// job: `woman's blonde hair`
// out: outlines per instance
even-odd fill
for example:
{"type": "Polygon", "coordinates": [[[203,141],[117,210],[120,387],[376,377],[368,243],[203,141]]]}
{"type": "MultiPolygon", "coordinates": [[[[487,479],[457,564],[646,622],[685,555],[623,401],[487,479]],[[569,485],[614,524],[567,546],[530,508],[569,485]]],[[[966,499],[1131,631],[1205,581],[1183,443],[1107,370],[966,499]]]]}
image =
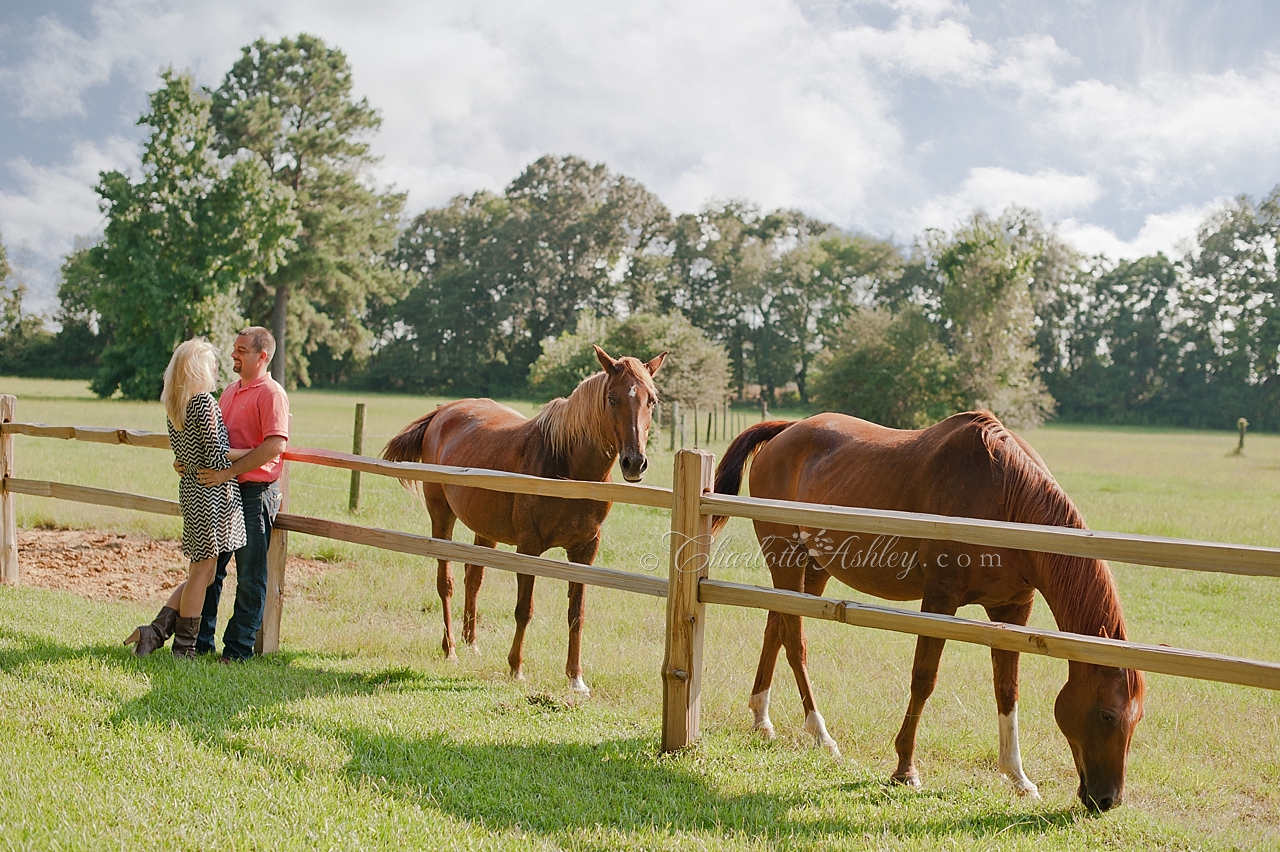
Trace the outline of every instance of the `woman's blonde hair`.
{"type": "Polygon", "coordinates": [[[204,338],[195,338],[184,342],[177,347],[165,372],[161,399],[168,418],[178,431],[183,431],[187,405],[194,396],[213,391],[216,387],[218,372],[217,350],[204,338]]]}

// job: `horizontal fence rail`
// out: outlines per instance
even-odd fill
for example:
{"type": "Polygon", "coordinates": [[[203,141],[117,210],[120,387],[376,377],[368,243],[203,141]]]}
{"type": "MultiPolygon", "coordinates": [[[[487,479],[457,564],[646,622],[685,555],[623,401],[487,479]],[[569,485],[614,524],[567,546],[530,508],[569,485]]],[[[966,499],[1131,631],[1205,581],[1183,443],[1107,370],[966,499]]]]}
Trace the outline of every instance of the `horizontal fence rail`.
{"type": "MultiPolygon", "coordinates": [[[[481,565],[501,570],[605,587],[663,598],[667,595],[667,580],[657,577],[467,544],[453,541],[281,512],[273,525],[277,529],[374,547],[380,549],[440,559],[481,565]]],[[[177,502],[147,496],[49,481],[8,478],[3,486],[9,492],[181,517],[181,508],[177,502]]]]}
{"type": "Polygon", "coordinates": [[[597,586],[663,598],[667,596],[667,581],[661,578],[578,563],[518,553],[406,533],[337,522],[305,516],[280,513],[275,526],[289,531],[374,547],[380,549],[427,557],[481,565],[501,570],[597,586]]]}
{"type": "Polygon", "coordinates": [[[165,499],[110,490],[50,481],[7,478],[4,482],[4,490],[10,492],[65,500],[180,517],[182,513],[178,502],[165,499]]]}
{"type": "Polygon", "coordinates": [[[484,469],[406,462],[389,462],[369,457],[321,449],[300,448],[284,451],[284,459],[335,468],[377,474],[407,481],[429,482],[567,499],[583,499],[639,505],[670,510],[672,498],[670,489],[645,485],[544,478],[530,475],[484,469]]]}
{"type": "MultiPolygon", "coordinates": [[[[405,481],[429,482],[568,499],[584,499],[638,505],[669,510],[671,506],[671,489],[635,484],[553,479],[495,470],[403,462],[389,462],[376,458],[314,448],[292,448],[283,453],[284,459],[322,466],[382,475],[405,481]]],[[[46,424],[14,422],[0,425],[0,433],[166,449],[171,448],[167,434],[137,430],[71,426],[51,426],[46,424]]]]}
{"type": "Polygon", "coordinates": [[[1276,690],[1280,690],[1280,663],[1265,662],[1176,648],[1018,626],[997,622],[986,622],[932,613],[915,612],[851,601],[817,597],[796,592],[704,579],[699,586],[700,600],[705,603],[757,608],[851,625],[984,645],[997,649],[1035,654],[1082,662],[1276,690]]]}
{"type": "Polygon", "coordinates": [[[992,521],[959,517],[813,504],[706,493],[700,501],[701,510],[706,514],[734,516],[806,527],[934,540],[946,540],[979,545],[1051,553],[1197,571],[1280,577],[1280,549],[1192,540],[1172,539],[1065,527],[992,521]]]}

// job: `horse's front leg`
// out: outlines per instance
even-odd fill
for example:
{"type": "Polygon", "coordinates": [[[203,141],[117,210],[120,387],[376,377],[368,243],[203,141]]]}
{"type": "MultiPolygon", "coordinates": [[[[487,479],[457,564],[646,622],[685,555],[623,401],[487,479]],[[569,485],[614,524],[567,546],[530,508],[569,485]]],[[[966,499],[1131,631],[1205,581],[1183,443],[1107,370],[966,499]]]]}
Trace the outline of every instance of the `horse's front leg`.
{"type": "MultiPolygon", "coordinates": [[[[1011,780],[1019,794],[1036,799],[1040,798],[1036,785],[1028,779],[1023,770],[1020,752],[1017,709],[1019,690],[1019,653],[1011,651],[992,649],[993,676],[999,727],[999,743],[998,768],[1005,777],[1011,780]]],[[[993,621],[1025,626],[1029,619],[1033,603],[1029,601],[1024,604],[1012,604],[1000,607],[986,607],[987,616],[993,621]]]]}
{"type": "MultiPolygon", "coordinates": [[[[926,702],[936,685],[938,667],[945,640],[920,636],[917,642],[911,680],[909,705],[901,728],[895,740],[895,747],[899,764],[890,779],[894,782],[918,789],[921,785],[914,761],[917,728],[926,702]]],[[[953,615],[959,606],[949,601],[932,599],[926,594],[920,611],[925,612],[953,615]]]]}
{"type": "MultiPolygon", "coordinates": [[[[533,616],[533,596],[535,576],[517,573],[518,592],[514,615],[515,619],[515,633],[508,657],[510,676],[513,680],[520,681],[525,680],[522,668],[524,659],[523,648],[527,627],[533,616]]],[[[530,555],[540,555],[535,553],[530,555]]]]}
{"type": "MultiPolygon", "coordinates": [[[[782,613],[778,618],[782,643],[797,683],[805,715],[804,730],[813,738],[815,745],[824,749],[833,757],[838,759],[842,756],[839,747],[828,731],[824,718],[817,708],[807,668],[807,638],[804,631],[802,617],[782,613]]],[[[813,566],[812,561],[806,559],[800,591],[817,596],[821,596],[829,577],[827,573],[813,566]]],[[[764,715],[767,720],[767,694],[765,694],[764,715]]]]}
{"type": "MultiPolygon", "coordinates": [[[[568,679],[570,690],[584,696],[590,696],[590,691],[583,678],[583,669],[581,661],[581,638],[585,615],[584,584],[570,582],[568,589],[568,646],[565,672],[568,679]]],[[[598,551],[600,542],[598,534],[594,539],[569,549],[567,555],[570,561],[582,564],[592,564],[598,551]]]]}
{"type": "MultiPolygon", "coordinates": [[[[464,641],[472,651],[478,653],[479,649],[477,643],[477,603],[479,591],[484,578],[485,566],[468,563],[465,567],[465,592],[463,634],[464,641]]],[[[495,541],[476,534],[473,540],[476,546],[492,548],[496,545],[495,541]]]]}

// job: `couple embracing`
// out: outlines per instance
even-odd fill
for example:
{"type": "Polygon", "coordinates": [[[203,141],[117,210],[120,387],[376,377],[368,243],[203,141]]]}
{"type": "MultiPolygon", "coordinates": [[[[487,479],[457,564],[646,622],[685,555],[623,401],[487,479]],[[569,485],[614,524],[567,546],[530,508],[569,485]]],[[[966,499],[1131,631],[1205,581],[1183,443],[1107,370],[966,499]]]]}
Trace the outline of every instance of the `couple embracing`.
{"type": "Polygon", "coordinates": [[[235,556],[237,576],[234,612],[225,629],[220,663],[232,663],[251,658],[263,616],[267,590],[267,551],[281,496],[277,481],[284,465],[281,456],[289,436],[289,402],[284,390],[267,372],[276,344],[270,332],[261,327],[248,327],[237,336],[232,355],[233,367],[240,378],[225,389],[216,403],[212,395],[217,385],[217,352],[207,340],[193,339],[178,345],[166,370],[162,395],[177,472],[181,475],[179,491],[183,520],[183,553],[191,561],[188,579],[175,589],[152,623],[138,627],[125,641],[139,657],[158,649],[172,636],[174,656],[189,658],[214,651],[215,629],[221,591],[231,557],[235,556]]]}

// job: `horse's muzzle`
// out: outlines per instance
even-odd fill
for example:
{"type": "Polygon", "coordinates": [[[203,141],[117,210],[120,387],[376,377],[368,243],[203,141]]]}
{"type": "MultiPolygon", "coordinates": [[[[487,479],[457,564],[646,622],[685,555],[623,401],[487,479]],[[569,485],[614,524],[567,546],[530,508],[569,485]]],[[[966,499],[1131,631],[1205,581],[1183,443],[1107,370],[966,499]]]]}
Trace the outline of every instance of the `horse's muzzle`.
{"type": "Polygon", "coordinates": [[[647,468],[648,464],[647,457],[641,453],[634,454],[623,454],[620,459],[620,465],[624,478],[629,482],[637,482],[641,480],[647,468]]]}
{"type": "Polygon", "coordinates": [[[1078,796],[1083,805],[1092,812],[1099,813],[1107,812],[1122,803],[1122,793],[1118,791],[1098,791],[1091,793],[1082,784],[1078,790],[1078,796]]]}

